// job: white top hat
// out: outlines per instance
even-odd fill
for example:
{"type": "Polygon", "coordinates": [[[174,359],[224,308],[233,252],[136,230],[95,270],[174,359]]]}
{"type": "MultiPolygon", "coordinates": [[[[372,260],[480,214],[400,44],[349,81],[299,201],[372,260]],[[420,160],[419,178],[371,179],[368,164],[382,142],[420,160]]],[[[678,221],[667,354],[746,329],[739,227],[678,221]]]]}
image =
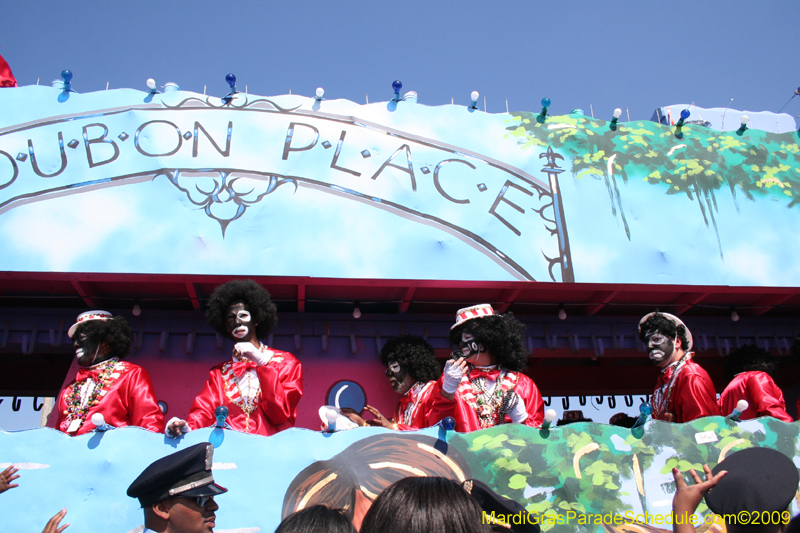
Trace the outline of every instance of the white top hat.
{"type": "Polygon", "coordinates": [[[456,323],[451,328],[451,330],[467,321],[475,318],[479,318],[496,314],[491,305],[489,304],[481,304],[458,310],[456,317],[456,323]]]}
{"type": "Polygon", "coordinates": [[[660,314],[677,326],[683,326],[685,330],[685,336],[687,340],[687,346],[683,347],[684,351],[690,351],[693,345],[693,338],[691,333],[687,326],[677,317],[669,313],[651,312],[644,316],[640,321],[638,326],[638,330],[641,334],[642,326],[648,319],[656,314],[660,314]]]}
{"type": "Polygon", "coordinates": [[[82,313],[78,315],[76,323],[71,326],[68,331],[68,336],[72,338],[77,328],[81,323],[86,322],[92,320],[107,320],[112,318],[112,314],[109,312],[101,310],[93,310],[82,313]]]}

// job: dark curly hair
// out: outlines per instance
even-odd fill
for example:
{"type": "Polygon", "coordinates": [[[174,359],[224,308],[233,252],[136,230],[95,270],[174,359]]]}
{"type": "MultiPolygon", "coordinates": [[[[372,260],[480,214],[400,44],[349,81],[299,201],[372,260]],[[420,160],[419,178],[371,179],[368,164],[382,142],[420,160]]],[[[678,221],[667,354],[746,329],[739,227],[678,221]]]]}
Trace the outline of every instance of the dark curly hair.
{"type": "Polygon", "coordinates": [[[388,366],[389,362],[396,361],[410,373],[414,380],[424,382],[437,380],[441,373],[441,368],[435,357],[434,349],[426,340],[418,336],[404,335],[389,340],[381,350],[380,359],[384,366],[388,366]]]}
{"type": "Polygon", "coordinates": [[[450,331],[449,340],[453,346],[458,346],[462,339],[462,332],[466,331],[493,356],[498,364],[512,371],[523,371],[527,366],[530,355],[525,347],[524,338],[526,326],[514,318],[513,313],[509,312],[503,315],[492,315],[471,319],[461,324],[450,331]]]}
{"type": "Polygon", "coordinates": [[[82,335],[86,335],[87,339],[96,346],[106,342],[110,348],[109,358],[114,357],[122,359],[128,355],[130,351],[133,339],[133,333],[126,319],[120,316],[115,316],[107,320],[91,320],[83,322],[78,325],[72,338],[82,335]]]}
{"type": "Polygon", "coordinates": [[[357,533],[356,529],[341,509],[330,509],[324,505],[315,505],[290,514],[284,519],[275,531],[275,533],[357,533]]]}
{"type": "Polygon", "coordinates": [[[732,380],[735,375],[742,372],[751,371],[763,371],[772,376],[776,367],[776,363],[774,357],[766,350],[757,346],[748,344],[730,353],[724,361],[723,368],[725,376],[728,381],[732,380]]]}
{"type": "Polygon", "coordinates": [[[654,315],[648,318],[639,328],[639,338],[647,347],[646,333],[650,330],[654,329],[671,338],[679,337],[682,340],[681,347],[684,351],[688,351],[688,339],[686,335],[686,328],[682,325],[677,325],[662,314],[657,311],[654,315]]]}
{"type": "Polygon", "coordinates": [[[230,306],[239,303],[245,304],[250,312],[256,330],[256,334],[260,339],[270,334],[277,323],[277,307],[272,303],[269,292],[255,281],[248,279],[241,280],[234,280],[219,286],[214,290],[208,303],[206,311],[206,318],[210,326],[229,338],[233,338],[226,329],[226,316],[230,306]]]}
{"type": "Polygon", "coordinates": [[[477,501],[466,492],[459,483],[447,478],[439,477],[407,477],[392,484],[379,495],[365,515],[360,531],[364,533],[403,533],[420,531],[446,533],[488,533],[493,531],[484,519],[483,512],[477,501]]]}

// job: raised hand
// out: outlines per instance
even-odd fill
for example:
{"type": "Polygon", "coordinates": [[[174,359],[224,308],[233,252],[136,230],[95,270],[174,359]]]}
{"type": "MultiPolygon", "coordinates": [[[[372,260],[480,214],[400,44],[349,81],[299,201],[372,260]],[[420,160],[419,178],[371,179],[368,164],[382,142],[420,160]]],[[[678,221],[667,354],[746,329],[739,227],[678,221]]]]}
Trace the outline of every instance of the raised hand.
{"type": "Polygon", "coordinates": [[[71,524],[67,523],[62,526],[59,526],[60,521],[63,519],[67,512],[67,509],[62,509],[48,521],[44,528],[42,533],[61,533],[71,524]]]}
{"type": "Polygon", "coordinates": [[[454,399],[454,394],[463,377],[467,372],[469,367],[464,357],[461,357],[456,360],[448,360],[443,371],[443,381],[442,388],[443,396],[449,400],[454,399]]]}
{"type": "Polygon", "coordinates": [[[385,427],[391,429],[397,429],[396,425],[382,415],[379,410],[367,404],[364,408],[368,411],[375,417],[373,421],[367,421],[367,423],[371,425],[375,425],[385,427]]]}
{"type": "Polygon", "coordinates": [[[0,493],[4,492],[9,489],[14,488],[19,486],[18,484],[10,483],[20,477],[17,473],[19,469],[14,466],[15,465],[11,465],[4,470],[5,471],[0,472],[0,493]]]}
{"type": "Polygon", "coordinates": [[[270,358],[265,356],[260,349],[255,347],[251,342],[240,342],[235,344],[233,351],[261,366],[267,364],[270,358]]]}
{"type": "Polygon", "coordinates": [[[689,473],[696,484],[688,486],[681,473],[676,467],[672,471],[677,490],[673,499],[674,533],[694,533],[695,529],[689,520],[690,515],[694,514],[697,507],[707,492],[716,485],[727,472],[723,470],[713,476],[711,470],[706,463],[703,467],[706,478],[704,482],[694,469],[690,469],[689,473]]]}

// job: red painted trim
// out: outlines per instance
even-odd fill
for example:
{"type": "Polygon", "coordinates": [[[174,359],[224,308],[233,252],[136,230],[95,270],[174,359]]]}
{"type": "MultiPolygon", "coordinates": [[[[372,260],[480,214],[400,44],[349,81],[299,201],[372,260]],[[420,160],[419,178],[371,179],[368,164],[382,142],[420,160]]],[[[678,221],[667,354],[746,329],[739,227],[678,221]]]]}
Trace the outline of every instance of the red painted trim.
{"type": "Polygon", "coordinates": [[[191,301],[193,307],[196,311],[200,310],[200,306],[196,290],[193,283],[189,282],[184,282],[191,301]]]}
{"type": "Polygon", "coordinates": [[[407,287],[404,293],[398,309],[398,313],[402,314],[406,313],[413,299],[416,290],[415,287],[407,287]]]}

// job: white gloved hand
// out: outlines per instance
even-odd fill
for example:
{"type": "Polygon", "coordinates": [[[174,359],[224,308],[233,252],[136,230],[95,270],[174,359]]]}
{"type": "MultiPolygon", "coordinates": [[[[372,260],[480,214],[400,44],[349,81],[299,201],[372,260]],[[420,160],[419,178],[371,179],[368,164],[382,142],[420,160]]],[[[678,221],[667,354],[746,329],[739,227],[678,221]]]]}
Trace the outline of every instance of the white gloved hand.
{"type": "Polygon", "coordinates": [[[172,417],[167,423],[165,427],[165,434],[169,437],[177,438],[181,435],[191,431],[190,426],[183,420],[177,417],[172,417]]]}
{"type": "Polygon", "coordinates": [[[260,349],[255,347],[251,342],[240,342],[235,344],[234,349],[237,352],[242,356],[252,361],[260,366],[266,365],[271,358],[271,353],[262,353],[260,349]]]}
{"type": "Polygon", "coordinates": [[[443,374],[443,382],[442,389],[449,394],[454,394],[458,387],[464,375],[462,367],[456,364],[456,361],[452,360],[448,360],[445,366],[443,374]]]}
{"type": "MultiPolygon", "coordinates": [[[[524,400],[514,392],[513,395],[517,400],[514,406],[507,414],[513,423],[523,423],[527,420],[528,416],[524,400]]],[[[514,401],[512,397],[512,401],[514,401]]]]}

